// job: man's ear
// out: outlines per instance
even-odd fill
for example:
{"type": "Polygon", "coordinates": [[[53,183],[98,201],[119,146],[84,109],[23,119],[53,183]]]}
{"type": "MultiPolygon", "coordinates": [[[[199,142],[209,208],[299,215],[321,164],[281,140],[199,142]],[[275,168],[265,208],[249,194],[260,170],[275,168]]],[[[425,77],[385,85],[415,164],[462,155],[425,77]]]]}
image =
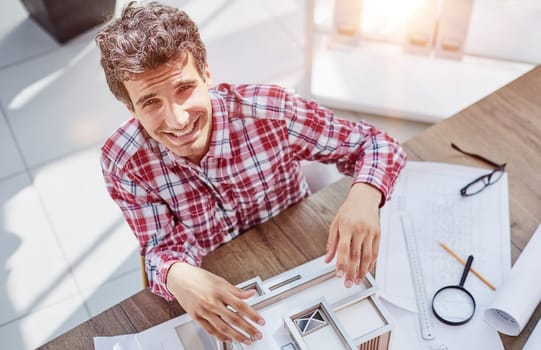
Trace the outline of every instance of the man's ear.
{"type": "Polygon", "coordinates": [[[205,73],[204,71],[205,77],[205,82],[207,86],[208,87],[210,88],[212,84],[211,73],[209,69],[208,64],[205,64],[205,73]]]}
{"type": "Polygon", "coordinates": [[[137,119],[137,116],[136,116],[133,108],[132,105],[126,103],[124,104],[131,116],[132,117],[136,119],[137,119]]]}

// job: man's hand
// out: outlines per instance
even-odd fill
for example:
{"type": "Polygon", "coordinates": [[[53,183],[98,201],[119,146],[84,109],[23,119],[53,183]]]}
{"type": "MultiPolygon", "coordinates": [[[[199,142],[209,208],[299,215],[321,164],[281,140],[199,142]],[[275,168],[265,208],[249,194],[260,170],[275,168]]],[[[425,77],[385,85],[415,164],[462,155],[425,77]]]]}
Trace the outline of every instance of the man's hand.
{"type": "Polygon", "coordinates": [[[329,263],[337,254],[336,273],[337,277],[345,276],[345,286],[349,288],[353,283],[360,284],[366,273],[373,268],[377,257],[380,239],[379,204],[381,200],[381,192],[368,184],[358,183],[351,188],[347,198],[339,210],[330,227],[325,262],[329,263]]]}
{"type": "Polygon", "coordinates": [[[167,287],[187,313],[203,328],[210,334],[222,341],[231,342],[235,340],[249,346],[253,340],[260,340],[263,336],[254,325],[246,320],[248,319],[260,325],[264,325],[265,321],[258,313],[246,304],[243,300],[251,297],[255,294],[255,290],[246,291],[233,286],[224,279],[201,268],[192,266],[186,263],[178,262],[173,265],[168,272],[167,287]]]}

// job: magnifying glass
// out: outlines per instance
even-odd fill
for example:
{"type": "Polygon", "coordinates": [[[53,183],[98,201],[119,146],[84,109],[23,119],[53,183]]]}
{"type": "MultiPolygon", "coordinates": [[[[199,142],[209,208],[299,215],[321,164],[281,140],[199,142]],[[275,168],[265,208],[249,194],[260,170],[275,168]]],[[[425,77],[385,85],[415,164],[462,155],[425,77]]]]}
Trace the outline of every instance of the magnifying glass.
{"type": "Polygon", "coordinates": [[[474,298],[463,286],[473,261],[473,257],[471,254],[467,260],[459,285],[446,286],[438,290],[434,295],[432,302],[432,309],[436,317],[442,322],[448,325],[462,325],[469,321],[473,316],[476,308],[476,304],[474,298]]]}

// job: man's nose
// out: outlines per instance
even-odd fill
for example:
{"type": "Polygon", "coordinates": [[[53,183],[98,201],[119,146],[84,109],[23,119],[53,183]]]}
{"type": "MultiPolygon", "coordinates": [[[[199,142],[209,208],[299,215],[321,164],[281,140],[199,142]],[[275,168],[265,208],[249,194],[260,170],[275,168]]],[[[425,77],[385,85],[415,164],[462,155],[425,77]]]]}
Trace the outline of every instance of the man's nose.
{"type": "Polygon", "coordinates": [[[189,123],[189,114],[183,106],[174,103],[171,104],[168,112],[167,121],[170,127],[181,129],[185,128],[189,123]]]}

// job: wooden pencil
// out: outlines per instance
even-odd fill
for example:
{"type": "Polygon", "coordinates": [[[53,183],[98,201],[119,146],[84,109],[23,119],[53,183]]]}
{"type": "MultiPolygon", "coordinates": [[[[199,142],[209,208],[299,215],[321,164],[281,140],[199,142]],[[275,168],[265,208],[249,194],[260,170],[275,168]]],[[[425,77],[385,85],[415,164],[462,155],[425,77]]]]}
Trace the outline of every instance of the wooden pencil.
{"type": "MultiPolygon", "coordinates": [[[[439,245],[452,256],[464,266],[466,265],[466,262],[458,255],[446,245],[444,243],[440,242],[439,241],[439,245]]],[[[478,272],[473,268],[470,268],[470,271],[476,276],[484,283],[490,288],[493,290],[496,290],[495,286],[491,283],[478,272]]]]}

